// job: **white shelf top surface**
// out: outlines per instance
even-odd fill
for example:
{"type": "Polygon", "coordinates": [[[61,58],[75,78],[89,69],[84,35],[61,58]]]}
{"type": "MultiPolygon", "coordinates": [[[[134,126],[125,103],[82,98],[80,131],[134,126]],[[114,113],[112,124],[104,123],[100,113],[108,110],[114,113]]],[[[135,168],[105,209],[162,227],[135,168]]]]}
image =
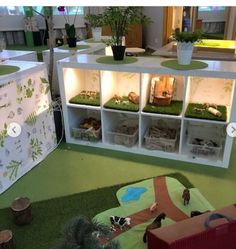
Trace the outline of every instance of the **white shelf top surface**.
{"type": "MultiPolygon", "coordinates": [[[[81,42],[77,42],[77,45],[86,45],[90,46],[88,48],[73,50],[75,49],[57,48],[59,47],[54,48],[54,52],[57,53],[66,53],[73,54],[78,53],[76,54],[83,53],[90,53],[101,49],[105,49],[106,46],[105,43],[95,43],[83,41],[79,41],[81,42]]],[[[49,53],[49,49],[44,51],[42,52],[44,53],[49,53]]]]}
{"type": "Polygon", "coordinates": [[[26,72],[33,71],[42,68],[46,67],[45,66],[45,64],[41,62],[35,62],[25,61],[21,61],[7,60],[5,61],[0,63],[0,65],[6,65],[17,66],[21,69],[20,70],[14,73],[3,75],[0,76],[0,85],[6,83],[5,81],[8,80],[18,78],[18,77],[26,72]]]}
{"type": "Polygon", "coordinates": [[[208,67],[204,69],[192,70],[176,70],[167,68],[162,66],[161,63],[162,62],[170,59],[167,58],[147,57],[137,57],[138,61],[134,63],[116,65],[96,63],[96,59],[102,56],[100,55],[91,55],[81,54],[79,55],[74,55],[58,61],[57,63],[62,65],[63,67],[74,68],[82,68],[102,70],[124,71],[131,72],[156,73],[165,74],[179,75],[194,76],[203,76],[214,77],[229,78],[236,79],[236,62],[223,61],[219,61],[201,60],[208,64],[208,67]]]}
{"type": "Polygon", "coordinates": [[[35,54],[35,51],[26,51],[10,50],[4,50],[0,52],[0,61],[3,60],[5,60],[15,58],[19,56],[22,56],[31,54],[35,54]]]}

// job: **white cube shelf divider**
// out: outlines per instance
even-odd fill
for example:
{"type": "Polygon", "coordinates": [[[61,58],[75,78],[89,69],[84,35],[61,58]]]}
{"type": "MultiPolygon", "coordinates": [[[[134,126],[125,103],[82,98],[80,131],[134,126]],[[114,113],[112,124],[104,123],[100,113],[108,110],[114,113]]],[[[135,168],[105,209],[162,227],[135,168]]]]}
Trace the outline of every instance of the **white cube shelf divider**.
{"type": "Polygon", "coordinates": [[[141,154],[146,155],[190,162],[226,168],[229,166],[230,158],[233,142],[233,138],[227,135],[226,130],[228,123],[236,121],[236,93],[235,89],[236,69],[236,62],[210,61],[206,61],[208,65],[207,69],[182,71],[169,69],[161,66],[162,58],[151,58],[139,57],[137,62],[132,64],[116,65],[112,65],[100,64],[96,62],[98,55],[80,55],[61,60],[57,62],[58,70],[60,91],[62,99],[62,104],[64,115],[66,141],[70,143],[97,147],[141,154]],[[181,101],[182,108],[178,114],[173,115],[165,113],[153,113],[143,110],[149,101],[150,84],[151,78],[166,75],[171,76],[175,78],[175,88],[172,100],[181,101]],[[227,119],[223,121],[192,117],[186,117],[185,114],[189,103],[204,103],[206,102],[225,106],[227,109],[227,119]],[[85,117],[93,117],[100,118],[101,122],[102,137],[99,142],[82,141],[72,136],[72,128],[77,125],[85,117]],[[139,97],[138,111],[132,111],[112,109],[103,106],[116,94],[122,96],[127,96],[131,92],[135,92],[139,97]],[[100,105],[96,106],[80,104],[73,104],[69,103],[70,98],[78,94],[83,90],[90,91],[97,91],[100,95],[100,105]],[[138,131],[135,138],[124,135],[125,139],[128,144],[122,143],[119,136],[114,137],[114,132],[117,125],[122,124],[125,120],[129,123],[129,120],[136,122],[138,131]],[[160,140],[151,140],[148,136],[148,131],[151,127],[160,125],[166,124],[167,128],[172,129],[176,129],[176,136],[169,141],[162,138],[160,140]],[[202,144],[207,133],[207,144],[202,144]],[[150,147],[146,146],[146,142],[149,142],[150,147]],[[200,144],[193,144],[197,141],[200,144]],[[151,146],[154,141],[154,148],[151,146]],[[214,141],[216,135],[218,138],[214,141]]]}

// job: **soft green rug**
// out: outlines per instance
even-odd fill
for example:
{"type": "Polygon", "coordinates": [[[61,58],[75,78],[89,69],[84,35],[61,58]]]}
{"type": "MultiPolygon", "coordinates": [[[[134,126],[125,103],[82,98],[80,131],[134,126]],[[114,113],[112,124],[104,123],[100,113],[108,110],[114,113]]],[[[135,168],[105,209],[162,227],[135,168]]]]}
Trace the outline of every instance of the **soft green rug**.
{"type": "MultiPolygon", "coordinates": [[[[48,249],[53,248],[61,238],[61,232],[64,225],[67,221],[78,214],[82,214],[90,218],[94,217],[97,214],[111,208],[119,206],[119,203],[116,196],[116,193],[119,189],[128,184],[122,184],[81,193],[69,196],[47,200],[46,201],[36,202],[32,204],[32,211],[34,218],[31,224],[26,226],[17,226],[13,223],[10,208],[0,209],[0,230],[9,229],[13,230],[15,245],[17,249],[48,249]]],[[[189,188],[194,186],[182,175],[178,173],[174,173],[169,175],[176,178],[189,188]]]]}

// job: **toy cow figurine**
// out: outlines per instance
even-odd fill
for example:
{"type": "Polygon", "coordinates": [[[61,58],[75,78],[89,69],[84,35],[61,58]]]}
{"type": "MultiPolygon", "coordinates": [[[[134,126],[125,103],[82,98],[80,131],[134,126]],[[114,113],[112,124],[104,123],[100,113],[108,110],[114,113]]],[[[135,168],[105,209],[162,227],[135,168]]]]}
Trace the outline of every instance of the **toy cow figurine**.
{"type": "Polygon", "coordinates": [[[152,223],[147,226],[145,232],[143,236],[143,242],[146,243],[147,239],[147,233],[149,230],[156,229],[161,227],[162,223],[161,224],[162,219],[165,219],[166,215],[163,211],[162,213],[161,213],[156,217],[152,223]]]}
{"type": "Polygon", "coordinates": [[[184,201],[184,205],[188,205],[190,200],[190,192],[187,188],[185,189],[184,190],[182,196],[182,197],[184,201]]]}

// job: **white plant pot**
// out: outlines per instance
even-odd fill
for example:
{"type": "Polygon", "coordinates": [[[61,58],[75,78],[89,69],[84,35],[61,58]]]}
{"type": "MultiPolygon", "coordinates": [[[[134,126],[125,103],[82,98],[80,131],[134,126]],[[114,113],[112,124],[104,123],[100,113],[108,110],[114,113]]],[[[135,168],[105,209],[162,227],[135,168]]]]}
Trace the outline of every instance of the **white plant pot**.
{"type": "Polygon", "coordinates": [[[189,42],[185,43],[187,42],[178,42],[177,45],[177,52],[178,64],[183,65],[189,65],[191,62],[193,50],[193,43],[189,42]]]}
{"type": "Polygon", "coordinates": [[[100,27],[95,27],[97,28],[92,28],[92,33],[94,42],[95,41],[101,41],[101,36],[102,28],[100,27]]]}

